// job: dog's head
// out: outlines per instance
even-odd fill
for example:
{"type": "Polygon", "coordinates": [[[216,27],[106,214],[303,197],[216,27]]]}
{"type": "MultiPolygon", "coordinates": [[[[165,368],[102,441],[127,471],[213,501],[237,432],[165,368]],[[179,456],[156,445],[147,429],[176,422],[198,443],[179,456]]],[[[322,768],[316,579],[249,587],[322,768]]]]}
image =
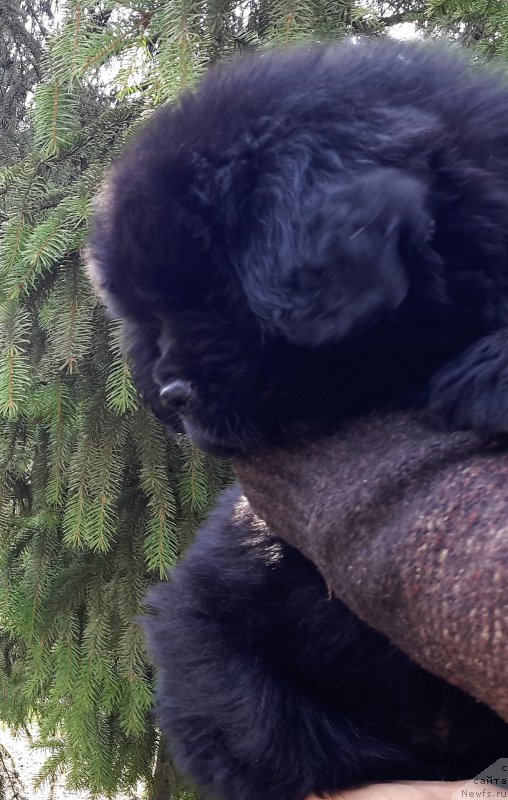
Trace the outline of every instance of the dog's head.
{"type": "MultiPolygon", "coordinates": [[[[211,73],[197,93],[159,111],[115,167],[99,201],[89,245],[89,265],[93,281],[113,314],[125,318],[128,348],[142,393],[161,419],[171,424],[177,416],[199,446],[219,452],[240,450],[277,437],[278,432],[323,415],[323,405],[332,405],[337,415],[365,389],[372,331],[403,304],[410,286],[409,266],[415,253],[427,247],[433,225],[427,207],[425,181],[388,164],[365,161],[365,146],[380,137],[373,121],[358,120],[346,105],[337,119],[331,113],[323,71],[330,57],[322,50],[240,60],[239,65],[211,73]],[[311,82],[302,92],[302,68],[311,82]],[[330,369],[342,372],[341,378],[330,376],[330,369]]],[[[425,139],[429,121],[409,113],[405,122],[398,111],[393,118],[391,144],[401,152],[419,135],[425,139]]],[[[380,368],[373,364],[373,380],[379,380],[380,368]]]]}

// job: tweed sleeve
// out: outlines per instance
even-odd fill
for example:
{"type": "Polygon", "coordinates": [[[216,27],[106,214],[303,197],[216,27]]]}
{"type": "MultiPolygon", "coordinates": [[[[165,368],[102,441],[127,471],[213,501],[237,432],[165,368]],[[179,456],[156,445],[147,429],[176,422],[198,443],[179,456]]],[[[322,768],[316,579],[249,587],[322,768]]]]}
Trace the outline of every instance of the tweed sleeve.
{"type": "Polygon", "coordinates": [[[417,417],[403,414],[357,420],[333,437],[297,447],[262,453],[236,463],[237,474],[253,509],[279,535],[294,545],[318,565],[332,593],[341,598],[356,614],[383,633],[421,665],[485,702],[508,721],[508,453],[498,444],[486,445],[469,433],[438,433],[426,427],[417,417]]]}

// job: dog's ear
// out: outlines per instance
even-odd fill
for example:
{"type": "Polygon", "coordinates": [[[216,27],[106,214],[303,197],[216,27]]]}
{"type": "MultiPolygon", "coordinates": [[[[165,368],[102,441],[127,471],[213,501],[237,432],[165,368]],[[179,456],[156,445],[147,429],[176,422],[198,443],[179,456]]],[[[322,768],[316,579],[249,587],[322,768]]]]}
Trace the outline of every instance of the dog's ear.
{"type": "Polygon", "coordinates": [[[335,342],[361,331],[401,304],[408,291],[410,280],[409,267],[419,248],[425,247],[433,232],[433,222],[426,204],[427,187],[423,181],[392,168],[375,168],[356,176],[346,177],[338,184],[328,181],[305,191],[272,183],[258,207],[249,251],[237,266],[250,306],[268,330],[281,335],[296,344],[314,346],[335,342]]]}

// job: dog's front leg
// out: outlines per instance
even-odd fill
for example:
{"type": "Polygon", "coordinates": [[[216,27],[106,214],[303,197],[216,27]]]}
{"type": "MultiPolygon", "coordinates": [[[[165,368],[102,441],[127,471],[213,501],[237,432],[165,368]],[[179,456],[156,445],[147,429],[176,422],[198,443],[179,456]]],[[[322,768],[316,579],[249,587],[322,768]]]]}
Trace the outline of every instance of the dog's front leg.
{"type": "Polygon", "coordinates": [[[429,389],[429,406],[433,420],[449,429],[462,430],[471,429],[483,435],[492,436],[499,434],[508,434],[508,329],[503,329],[481,339],[440,370],[431,381],[429,389]]]}

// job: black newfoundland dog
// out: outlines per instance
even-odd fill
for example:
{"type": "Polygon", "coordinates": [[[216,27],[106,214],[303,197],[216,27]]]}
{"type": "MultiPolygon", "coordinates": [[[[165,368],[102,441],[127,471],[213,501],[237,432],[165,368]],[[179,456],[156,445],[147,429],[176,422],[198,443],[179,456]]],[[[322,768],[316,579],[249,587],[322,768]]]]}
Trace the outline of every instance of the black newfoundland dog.
{"type": "MultiPolygon", "coordinates": [[[[492,434],[508,432],[508,163],[508,85],[492,73],[470,67],[460,56],[432,47],[383,42],[269,52],[212,70],[195,93],[159,110],[114,169],[96,215],[88,250],[94,282],[114,314],[124,317],[136,379],[148,403],[168,425],[179,419],[196,444],[214,453],[232,455],[286,440],[325,433],[352,415],[391,408],[429,407],[440,424],[492,434]]],[[[267,531],[234,489],[226,495],[171,578],[151,596],[154,613],[146,622],[150,644],[159,671],[158,710],[161,726],[169,735],[177,765],[209,794],[230,800],[301,800],[310,792],[329,792],[364,782],[402,778],[466,778],[508,753],[508,729],[488,709],[420,669],[382,637],[357,620],[339,600],[329,599],[321,576],[300,554],[267,531]]]]}

